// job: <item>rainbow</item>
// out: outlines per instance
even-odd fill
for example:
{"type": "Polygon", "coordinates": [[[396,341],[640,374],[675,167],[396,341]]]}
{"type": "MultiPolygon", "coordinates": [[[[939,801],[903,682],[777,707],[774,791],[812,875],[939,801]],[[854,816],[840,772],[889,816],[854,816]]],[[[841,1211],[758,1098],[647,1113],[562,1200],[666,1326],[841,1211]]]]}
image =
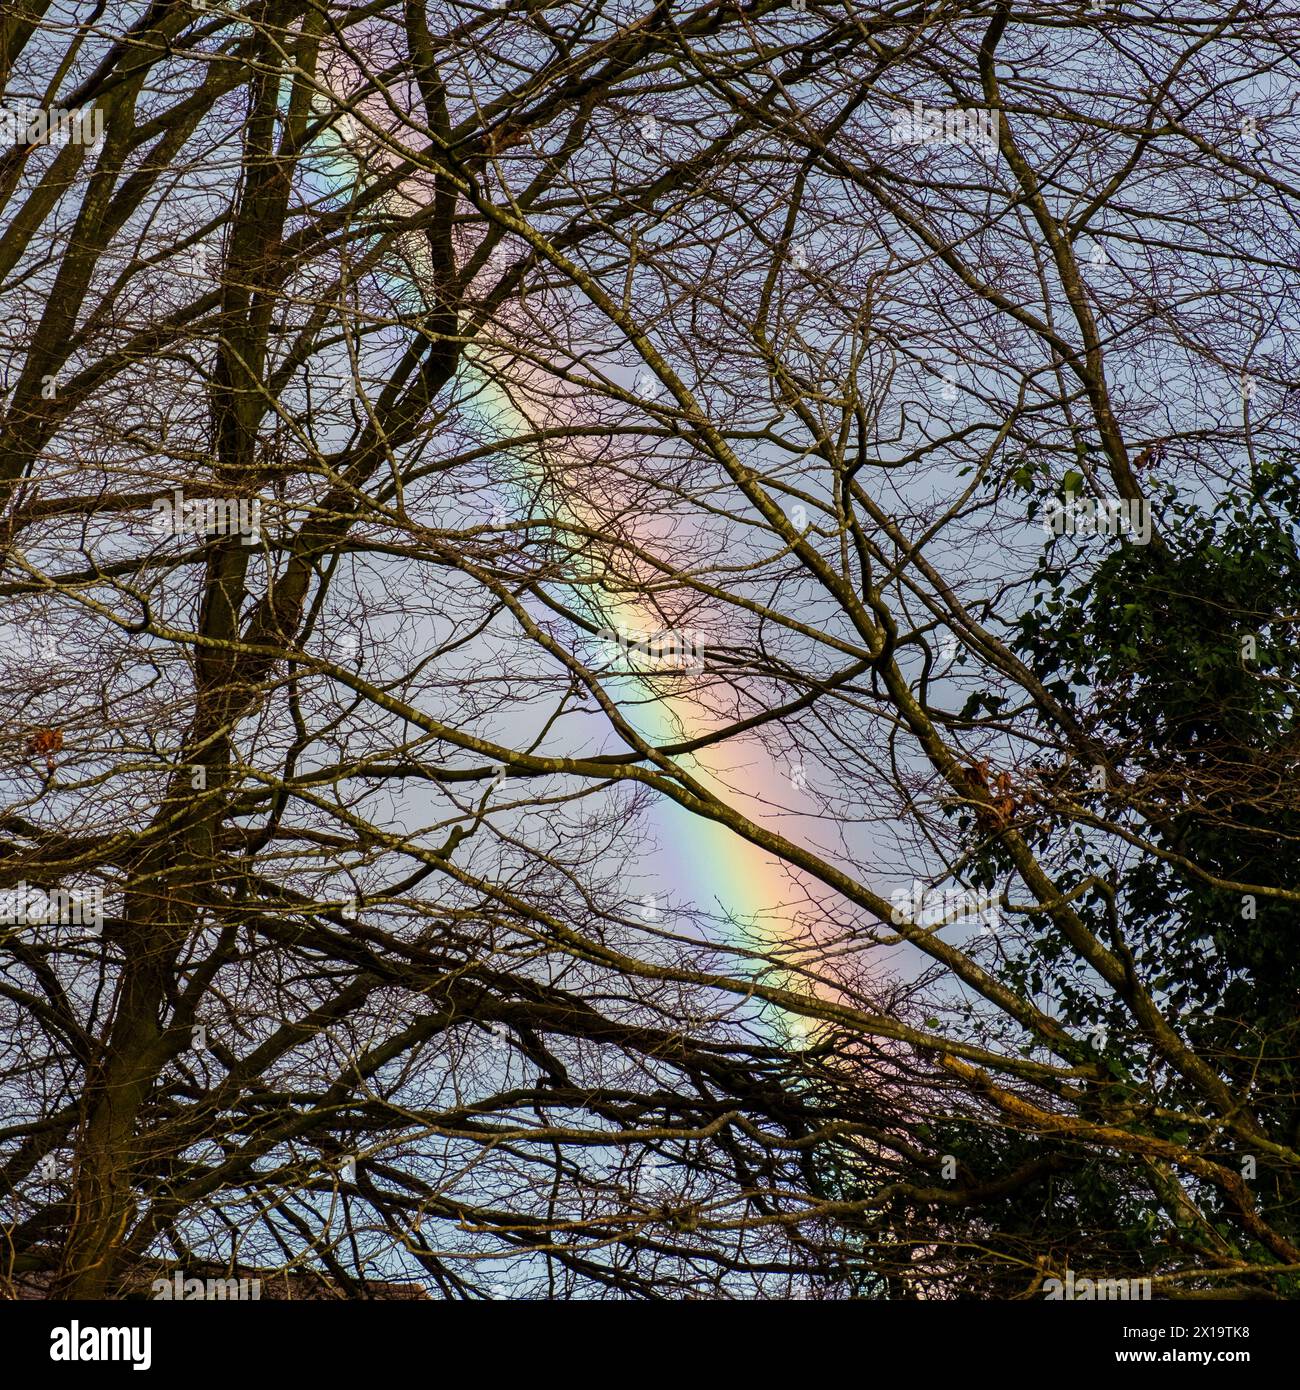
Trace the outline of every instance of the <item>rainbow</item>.
{"type": "MultiPolygon", "coordinates": [[[[643,867],[643,882],[655,886],[654,898],[667,904],[664,922],[670,927],[673,906],[702,914],[725,930],[733,947],[781,959],[805,959],[815,940],[801,920],[816,900],[815,887],[776,857],[717,822],[695,815],[665,797],[655,798],[651,838],[657,848],[643,867]]],[[[508,441],[565,423],[556,409],[545,410],[547,393],[533,389],[496,356],[489,372],[467,352],[462,359],[458,405],[487,435],[503,442],[503,453],[517,470],[513,486],[518,498],[533,495],[538,476],[524,449],[511,449],[508,441]],[[537,405],[528,408],[520,403],[525,394],[537,405]],[[503,390],[500,380],[523,389],[503,390]]],[[[742,736],[702,750],[690,763],[690,773],[756,823],[775,805],[786,820],[802,799],[811,813],[813,800],[755,741],[742,736]]],[[[632,709],[623,709],[625,719],[649,742],[658,746],[701,737],[716,727],[716,719],[689,693],[654,693],[634,669],[614,679],[641,686],[632,709]]],[[[355,188],[365,168],[338,130],[327,127],[318,142],[324,196],[355,188]]],[[[612,600],[593,619],[609,628],[642,631],[658,628],[662,620],[633,599],[612,600]]],[[[415,199],[404,190],[390,193],[384,203],[392,212],[409,213],[415,199]]],[[[567,502],[571,519],[583,525],[591,521],[576,496],[567,502]]],[[[411,280],[385,271],[387,278],[401,289],[418,288],[418,269],[411,280]]],[[[412,238],[407,250],[416,266],[427,253],[421,239],[412,238]]],[[[807,1033],[800,1020],[786,1020],[794,1033],[807,1033]]],[[[568,453],[570,462],[580,462],[576,452],[568,453]]]]}
{"type": "MultiPolygon", "coordinates": [[[[777,858],[718,823],[696,815],[666,798],[657,798],[654,813],[663,860],[651,873],[684,897],[701,910],[726,919],[754,946],[770,947],[794,936],[793,922],[787,903],[795,886],[791,871],[777,858]]],[[[788,776],[755,741],[739,738],[701,751],[693,760],[689,772],[760,824],[764,805],[786,807],[800,795],[788,776]]],[[[656,746],[699,738],[714,729],[717,720],[689,693],[667,694],[660,692],[622,711],[637,733],[656,746]]],[[[532,419],[520,404],[485,375],[475,377],[474,409],[481,423],[502,439],[529,435],[560,420],[556,412],[532,419]]],[[[598,617],[608,628],[637,632],[658,628],[662,619],[641,603],[627,598],[607,601],[598,617]]],[[[531,495],[534,477],[526,456],[514,454],[519,471],[516,493],[531,495]]],[[[579,523],[590,522],[577,497],[567,503],[579,523]]],[[[631,668],[622,679],[648,691],[649,683],[631,668]]],[[[477,372],[471,359],[464,370],[477,372]]]]}

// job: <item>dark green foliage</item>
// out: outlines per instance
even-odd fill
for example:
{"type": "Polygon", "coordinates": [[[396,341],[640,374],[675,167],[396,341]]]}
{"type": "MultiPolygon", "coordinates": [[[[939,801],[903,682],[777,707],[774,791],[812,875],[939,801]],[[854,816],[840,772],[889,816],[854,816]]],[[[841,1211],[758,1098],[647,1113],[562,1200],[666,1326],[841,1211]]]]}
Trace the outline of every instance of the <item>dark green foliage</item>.
{"type": "MultiPolygon", "coordinates": [[[[1300,485],[1291,459],[1260,465],[1250,492],[1203,509],[1168,490],[1155,502],[1159,539],[1152,545],[1063,538],[1047,548],[1013,646],[1106,761],[1106,790],[1092,790],[1091,768],[1044,709],[1032,717],[1064,756],[1039,764],[1043,804],[1022,833],[1065,890],[1093,875],[1109,886],[1077,898],[1074,908],[1102,942],[1127,949],[1146,988],[1186,1040],[1252,1107],[1273,1140],[1300,1144],[1295,1058],[1300,1045],[1300,905],[1267,895],[1270,889],[1300,894],[1300,794],[1297,790],[1300,590],[1300,485]]],[[[1009,1191],[959,1206],[896,1203],[887,1222],[863,1232],[865,1264],[883,1268],[899,1235],[950,1243],[960,1267],[947,1296],[1009,1297],[1030,1289],[1035,1262],[1135,1277],[1197,1265],[1206,1237],[1183,1226],[1173,1184],[1150,1165],[1123,1152],[961,1120],[929,1134],[929,1158],[908,1179],[933,1189],[935,1154],[956,1158],[959,1185],[975,1191],[1022,1169],[1028,1177],[1009,1191]]],[[[1044,914],[1002,955],[997,973],[1027,998],[1044,1001],[1075,1038],[1091,1038],[1103,1080],[1090,1085],[1079,1112],[1085,1119],[1179,1144],[1235,1170],[1247,1156],[1183,1117],[1203,1114],[1203,1100],[1155,1054],[1124,1002],[1085,966],[1044,914]]],[[[1300,1195],[1293,1173],[1260,1155],[1251,1188],[1268,1223],[1294,1240],[1300,1232],[1300,1195]]],[[[965,806],[949,808],[971,843],[968,882],[991,888],[1012,866],[1006,848],[965,806]]],[[[1178,1178],[1242,1261],[1272,1258],[1226,1213],[1217,1191],[1182,1171],[1178,1178]]],[[[832,1187],[861,1194],[898,1177],[834,1165],[832,1187]]],[[[1241,1288],[1286,1294],[1295,1281],[1251,1275],[1241,1288]]],[[[977,719],[1000,703],[986,690],[969,697],[963,717],[977,719]]],[[[861,1284],[866,1296],[898,1296],[897,1278],[861,1284]]]]}

